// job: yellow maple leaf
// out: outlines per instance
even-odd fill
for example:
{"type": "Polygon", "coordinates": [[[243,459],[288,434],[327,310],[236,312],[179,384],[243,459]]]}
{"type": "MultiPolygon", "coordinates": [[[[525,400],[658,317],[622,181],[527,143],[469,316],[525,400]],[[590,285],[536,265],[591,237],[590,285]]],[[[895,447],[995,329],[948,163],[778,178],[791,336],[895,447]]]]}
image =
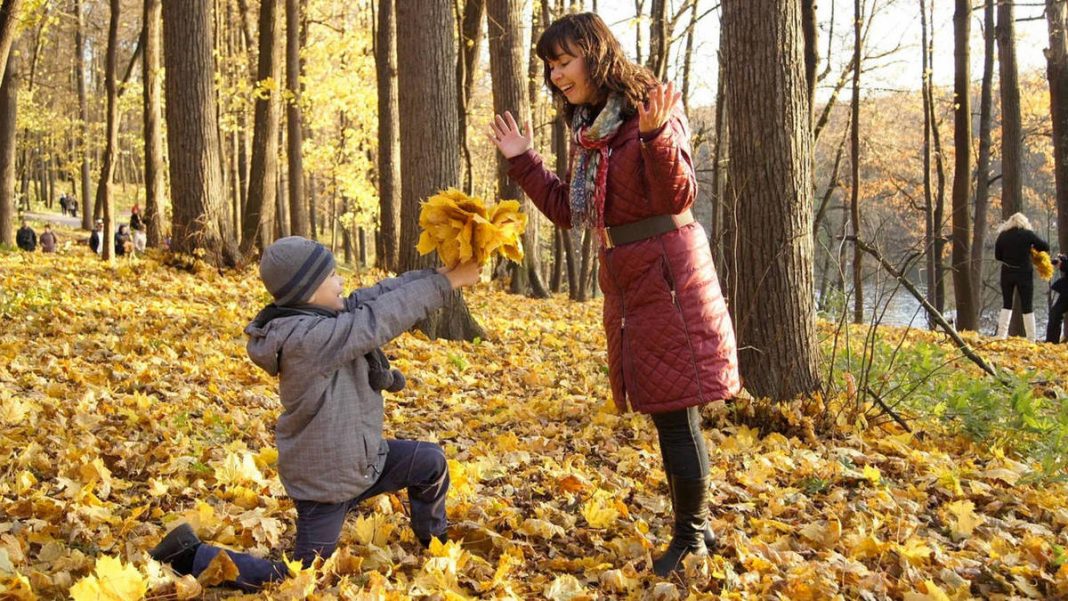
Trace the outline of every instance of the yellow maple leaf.
{"type": "Polygon", "coordinates": [[[956,541],[971,536],[977,526],[981,525],[986,519],[974,512],[974,504],[968,500],[962,500],[943,506],[948,515],[948,520],[952,536],[956,541]]]}
{"type": "Polygon", "coordinates": [[[873,484],[879,484],[881,481],[881,473],[879,469],[873,466],[869,465],[865,465],[862,473],[863,477],[869,481],[873,484]]]}
{"type": "Polygon", "coordinates": [[[254,484],[262,484],[264,480],[263,476],[256,464],[254,456],[248,452],[230,452],[220,463],[215,465],[215,478],[222,484],[231,485],[254,484]]]}
{"type": "Polygon", "coordinates": [[[799,534],[810,541],[824,548],[829,548],[834,546],[841,537],[842,531],[842,527],[839,519],[832,519],[832,520],[813,522],[809,524],[800,530],[799,534]]]}
{"type": "Polygon", "coordinates": [[[93,573],[79,580],[70,590],[71,598],[75,601],[136,601],[144,597],[147,590],[147,582],[143,575],[131,564],[124,564],[120,559],[110,556],[103,556],[97,560],[93,573]]]}
{"type": "Polygon", "coordinates": [[[607,528],[613,525],[620,514],[615,505],[612,495],[606,491],[602,490],[597,490],[591,498],[583,505],[582,512],[583,516],[591,527],[597,529],[602,529],[607,528]]]}
{"type": "Polygon", "coordinates": [[[939,587],[933,581],[929,579],[923,582],[922,586],[925,590],[922,592],[906,592],[903,596],[904,601],[951,601],[950,597],[939,587]]]}
{"type": "Polygon", "coordinates": [[[544,596],[551,601],[570,601],[577,598],[583,598],[588,594],[585,588],[577,578],[569,574],[557,576],[543,591],[544,596]]]}
{"type": "Polygon", "coordinates": [[[239,570],[227,551],[220,551],[211,561],[196,579],[204,586],[214,586],[226,582],[232,582],[236,580],[239,574],[239,570]]]}

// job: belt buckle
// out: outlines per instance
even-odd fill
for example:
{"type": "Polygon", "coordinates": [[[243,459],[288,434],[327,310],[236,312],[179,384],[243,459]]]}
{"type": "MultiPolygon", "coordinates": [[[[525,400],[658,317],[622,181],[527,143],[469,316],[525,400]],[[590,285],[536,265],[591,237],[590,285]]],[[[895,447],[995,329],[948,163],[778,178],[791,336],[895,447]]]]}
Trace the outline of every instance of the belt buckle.
{"type": "Polygon", "coordinates": [[[609,230],[611,228],[607,227],[601,228],[601,235],[602,247],[605,249],[613,249],[615,246],[611,234],[609,230]]]}

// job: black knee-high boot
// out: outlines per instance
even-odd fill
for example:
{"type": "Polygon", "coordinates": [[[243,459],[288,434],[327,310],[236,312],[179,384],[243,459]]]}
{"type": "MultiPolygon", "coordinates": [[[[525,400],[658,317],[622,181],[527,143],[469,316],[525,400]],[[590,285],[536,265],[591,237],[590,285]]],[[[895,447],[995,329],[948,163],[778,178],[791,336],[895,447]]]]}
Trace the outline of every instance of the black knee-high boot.
{"type": "MultiPolygon", "coordinates": [[[[715,535],[710,526],[710,518],[706,522],[706,526],[704,532],[704,540],[706,548],[711,553],[717,545],[717,540],[715,535]]],[[[666,478],[669,490],[669,495],[672,505],[673,514],[677,511],[676,506],[676,502],[674,490],[673,479],[670,474],[666,474],[666,478]]]]}
{"type": "Polygon", "coordinates": [[[708,496],[709,478],[689,479],[669,475],[669,484],[675,513],[673,535],[672,539],[665,553],[653,561],[653,572],[659,576],[665,577],[681,567],[682,559],[691,554],[701,555],[707,553],[706,537],[712,533],[708,529],[708,496]]]}

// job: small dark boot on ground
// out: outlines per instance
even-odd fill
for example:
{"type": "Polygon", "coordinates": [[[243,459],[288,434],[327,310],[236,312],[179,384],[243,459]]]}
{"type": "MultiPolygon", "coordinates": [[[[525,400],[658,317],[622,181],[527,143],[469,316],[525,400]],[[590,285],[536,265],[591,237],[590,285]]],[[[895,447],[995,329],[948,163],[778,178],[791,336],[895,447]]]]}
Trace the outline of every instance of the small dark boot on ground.
{"type": "Polygon", "coordinates": [[[169,532],[154,548],[149,551],[149,555],[157,561],[170,564],[179,574],[190,574],[197,548],[202,544],[190,525],[183,523],[169,532]]]}
{"type": "Polygon", "coordinates": [[[653,561],[653,571],[657,576],[666,577],[681,567],[682,560],[690,554],[700,555],[707,554],[706,540],[711,539],[714,544],[714,537],[708,527],[708,492],[709,478],[693,479],[685,479],[669,475],[670,489],[675,513],[673,537],[665,553],[653,561]]]}

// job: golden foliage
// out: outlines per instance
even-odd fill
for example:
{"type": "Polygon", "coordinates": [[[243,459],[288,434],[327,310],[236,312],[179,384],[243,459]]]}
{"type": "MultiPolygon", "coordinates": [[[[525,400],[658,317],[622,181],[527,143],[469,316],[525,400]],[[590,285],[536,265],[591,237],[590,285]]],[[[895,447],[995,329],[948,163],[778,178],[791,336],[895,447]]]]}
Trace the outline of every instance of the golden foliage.
{"type": "Polygon", "coordinates": [[[1045,281],[1049,281],[1053,277],[1054,270],[1049,253],[1044,251],[1038,251],[1032,247],[1031,254],[1032,262],[1040,278],[1045,281]]]}
{"type": "Polygon", "coordinates": [[[420,210],[419,225],[423,228],[417,248],[422,256],[436,250],[446,266],[451,268],[460,263],[474,261],[481,265],[486,263],[494,253],[499,253],[516,263],[522,261],[523,255],[521,236],[526,227],[527,216],[520,212],[519,201],[506,200],[487,208],[481,198],[468,196],[454,187],[429,197],[420,210]]]}
{"type": "MultiPolygon", "coordinates": [[[[647,416],[615,414],[608,396],[600,302],[574,303],[562,298],[526,303],[482,285],[464,295],[489,334],[477,343],[432,341],[407,333],[388,347],[396,366],[409,374],[410,387],[386,399],[388,437],[434,440],[445,448],[453,481],[449,496],[450,542],[424,551],[412,535],[401,492],[365,502],[347,521],[335,556],[264,590],[258,598],[348,598],[759,599],[910,598],[1060,598],[1068,595],[1064,532],[1068,524],[1068,485],[1029,482],[1034,465],[923,423],[924,434],[844,427],[835,440],[792,438],[730,423],[711,406],[703,410],[710,455],[713,519],[721,543],[712,556],[687,560],[685,579],[660,583],[648,570],[649,559],[671,538],[672,517],[654,428],[647,416]]],[[[79,248],[61,257],[0,253],[0,458],[0,598],[57,598],[88,594],[109,598],[241,598],[237,590],[205,586],[149,559],[146,552],[180,519],[213,544],[278,558],[293,547],[295,512],[277,478],[273,426],[280,410],[275,383],[245,358],[243,326],[268,299],[252,270],[234,276],[176,271],[150,259],[108,265],[79,248]]],[[[997,365],[1033,365],[1036,346],[1021,340],[991,341],[982,349],[997,365]]],[[[1068,380],[1068,348],[1042,346],[1042,367],[1068,380]]],[[[905,341],[940,342],[938,334],[913,331],[905,341]]],[[[967,362],[952,367],[980,376],[967,362]]],[[[217,577],[230,569],[221,558],[217,577]]]]}

